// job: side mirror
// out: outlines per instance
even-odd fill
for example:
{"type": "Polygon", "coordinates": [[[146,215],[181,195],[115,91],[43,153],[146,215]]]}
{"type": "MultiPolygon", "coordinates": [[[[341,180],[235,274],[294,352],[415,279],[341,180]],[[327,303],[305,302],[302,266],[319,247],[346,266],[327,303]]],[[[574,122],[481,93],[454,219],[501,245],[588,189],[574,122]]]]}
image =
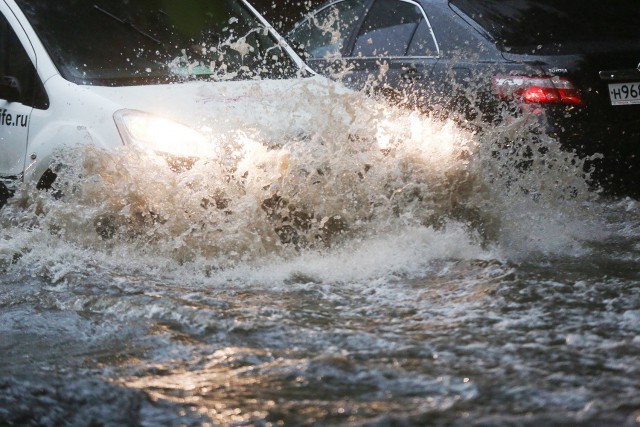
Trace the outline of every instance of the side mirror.
{"type": "Polygon", "coordinates": [[[18,102],[22,100],[22,93],[20,84],[19,80],[15,77],[9,76],[0,76],[0,99],[3,99],[9,102],[18,102]]]}

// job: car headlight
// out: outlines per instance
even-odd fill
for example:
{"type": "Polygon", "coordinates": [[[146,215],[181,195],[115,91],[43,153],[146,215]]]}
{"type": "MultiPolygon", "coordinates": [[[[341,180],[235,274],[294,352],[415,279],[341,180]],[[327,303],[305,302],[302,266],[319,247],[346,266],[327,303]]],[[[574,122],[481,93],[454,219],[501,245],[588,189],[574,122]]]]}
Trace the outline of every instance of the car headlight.
{"type": "Polygon", "coordinates": [[[201,134],[192,128],[170,120],[140,111],[124,109],[114,113],[114,121],[125,144],[134,144],[161,153],[182,157],[208,157],[214,154],[213,144],[201,134]]]}

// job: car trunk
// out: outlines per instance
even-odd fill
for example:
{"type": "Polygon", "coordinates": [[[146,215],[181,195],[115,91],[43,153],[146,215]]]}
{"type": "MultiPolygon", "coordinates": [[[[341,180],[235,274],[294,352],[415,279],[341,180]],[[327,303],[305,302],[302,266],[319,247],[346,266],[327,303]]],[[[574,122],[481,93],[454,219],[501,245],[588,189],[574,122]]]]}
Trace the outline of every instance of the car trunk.
{"type": "MultiPolygon", "coordinates": [[[[576,106],[549,105],[544,108],[550,123],[550,133],[558,138],[565,147],[573,149],[582,156],[590,156],[596,153],[603,154],[603,158],[587,163],[596,167],[595,180],[611,191],[626,191],[625,187],[636,186],[640,181],[640,105],[632,102],[640,102],[640,95],[637,100],[623,99],[625,95],[620,86],[609,86],[627,83],[626,93],[630,96],[634,90],[640,91],[640,72],[637,67],[640,56],[640,50],[603,48],[590,50],[579,54],[533,57],[527,55],[526,60],[537,62],[540,72],[547,75],[557,75],[569,78],[578,89],[584,105],[576,106]],[[620,105],[613,105],[611,91],[616,93],[614,100],[620,105]]],[[[506,59],[518,62],[524,60],[523,56],[504,53],[506,59]]]]}
{"type": "Polygon", "coordinates": [[[605,157],[590,164],[597,166],[596,179],[606,187],[620,188],[621,182],[636,184],[640,182],[640,93],[635,101],[630,96],[636,90],[640,92],[640,72],[637,65],[640,60],[640,48],[626,48],[622,46],[598,46],[597,44],[572,55],[526,55],[503,53],[506,60],[515,62],[535,64],[541,74],[552,76],[554,75],[568,78],[578,90],[583,102],[582,106],[547,105],[543,107],[550,124],[550,133],[557,138],[569,149],[574,149],[582,156],[589,156],[599,152],[605,157]],[[612,102],[611,90],[615,93],[613,100],[618,102],[612,102]],[[619,84],[627,84],[624,90],[619,84]]]}

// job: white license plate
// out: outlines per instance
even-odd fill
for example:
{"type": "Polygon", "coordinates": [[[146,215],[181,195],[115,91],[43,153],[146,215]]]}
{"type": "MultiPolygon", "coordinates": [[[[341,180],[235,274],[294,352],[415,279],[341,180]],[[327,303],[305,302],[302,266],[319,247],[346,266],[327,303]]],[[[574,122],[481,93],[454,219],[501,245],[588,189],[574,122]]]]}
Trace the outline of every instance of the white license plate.
{"type": "Polygon", "coordinates": [[[610,84],[608,85],[611,104],[615,106],[620,105],[625,105],[640,104],[640,82],[635,82],[631,83],[626,83],[610,84]]]}

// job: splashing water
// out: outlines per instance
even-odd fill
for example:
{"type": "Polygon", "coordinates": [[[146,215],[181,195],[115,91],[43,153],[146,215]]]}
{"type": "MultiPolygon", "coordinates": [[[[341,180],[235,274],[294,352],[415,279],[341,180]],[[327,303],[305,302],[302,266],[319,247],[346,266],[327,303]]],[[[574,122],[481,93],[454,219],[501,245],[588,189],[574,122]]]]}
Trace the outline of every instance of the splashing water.
{"type": "Polygon", "coordinates": [[[1,213],[6,242],[13,249],[3,251],[4,263],[42,243],[117,253],[129,260],[151,255],[175,264],[198,263],[219,270],[244,262],[254,263],[273,256],[289,259],[307,251],[358,244],[365,245],[379,237],[423,227],[448,236],[451,230],[466,229],[467,243],[493,250],[508,259],[528,255],[531,251],[556,252],[578,245],[592,216],[584,212],[595,197],[588,189],[580,160],[561,150],[554,141],[535,136],[524,117],[507,125],[472,133],[449,121],[440,122],[426,116],[362,99],[357,93],[331,99],[340,102],[339,108],[320,100],[310,109],[315,115],[305,136],[275,135],[268,129],[252,128],[226,132],[217,137],[219,157],[202,159],[170,159],[132,147],[109,153],[91,147],[59,154],[58,179],[52,192],[38,192],[26,184],[1,213]],[[340,117],[334,111],[349,112],[340,117]]]}
{"type": "MultiPolygon", "coordinates": [[[[59,153],[55,188],[41,192],[26,183],[0,211],[0,349],[5,356],[0,362],[0,422],[42,425],[93,419],[112,424],[168,425],[313,424],[354,425],[452,425],[589,423],[607,420],[620,424],[632,419],[638,385],[634,380],[638,325],[638,296],[630,277],[601,276],[637,262],[637,224],[625,219],[610,221],[597,193],[590,191],[582,161],[539,132],[532,117],[523,116],[501,125],[472,131],[451,120],[441,120],[374,101],[357,93],[331,91],[319,97],[310,83],[287,103],[241,128],[230,124],[214,136],[217,156],[199,159],[166,157],[131,146],[109,153],[92,147],[59,153]],[[613,253],[593,263],[592,254],[613,253]]],[[[633,218],[638,207],[630,200],[617,202],[616,211],[633,218]]]]}

